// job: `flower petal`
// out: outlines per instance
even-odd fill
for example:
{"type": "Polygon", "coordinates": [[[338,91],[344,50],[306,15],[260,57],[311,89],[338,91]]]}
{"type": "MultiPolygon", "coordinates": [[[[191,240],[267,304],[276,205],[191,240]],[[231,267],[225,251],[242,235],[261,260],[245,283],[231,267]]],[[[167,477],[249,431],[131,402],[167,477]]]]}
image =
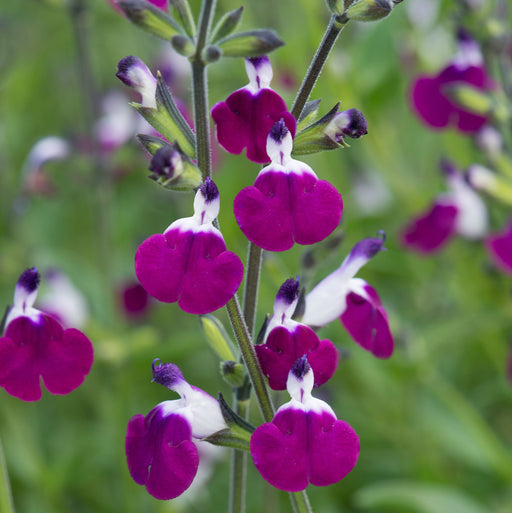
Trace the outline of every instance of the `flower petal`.
{"type": "Polygon", "coordinates": [[[507,228],[503,231],[499,233],[489,235],[485,240],[485,246],[488,254],[497,267],[507,274],[512,274],[512,222],[510,222],[507,228]]]}

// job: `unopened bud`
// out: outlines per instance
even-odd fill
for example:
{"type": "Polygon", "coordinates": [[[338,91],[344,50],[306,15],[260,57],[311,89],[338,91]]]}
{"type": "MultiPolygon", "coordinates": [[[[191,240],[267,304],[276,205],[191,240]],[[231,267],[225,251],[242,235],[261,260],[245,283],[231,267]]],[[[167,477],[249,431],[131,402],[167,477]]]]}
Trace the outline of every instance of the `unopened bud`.
{"type": "Polygon", "coordinates": [[[181,34],[177,34],[179,35],[174,35],[171,39],[171,44],[174,50],[179,54],[183,56],[188,57],[192,56],[195,52],[195,47],[193,43],[190,38],[181,34]]]}
{"type": "Polygon", "coordinates": [[[389,15],[397,2],[392,0],[361,0],[351,4],[345,13],[348,18],[357,21],[361,21],[365,22],[370,21],[375,21],[383,18],[389,15]]]}
{"type": "Polygon", "coordinates": [[[200,325],[207,341],[211,347],[221,360],[226,361],[231,361],[235,360],[235,357],[229,337],[223,325],[220,320],[210,314],[199,317],[200,325]]]}
{"type": "Polygon", "coordinates": [[[245,378],[245,372],[244,367],[241,363],[233,361],[222,361],[221,364],[221,373],[223,378],[227,383],[236,388],[240,387],[244,384],[245,378]]]}
{"type": "Polygon", "coordinates": [[[218,60],[219,60],[222,55],[222,51],[220,48],[215,45],[208,45],[208,46],[204,48],[202,54],[202,58],[205,63],[212,63],[218,60]]]}

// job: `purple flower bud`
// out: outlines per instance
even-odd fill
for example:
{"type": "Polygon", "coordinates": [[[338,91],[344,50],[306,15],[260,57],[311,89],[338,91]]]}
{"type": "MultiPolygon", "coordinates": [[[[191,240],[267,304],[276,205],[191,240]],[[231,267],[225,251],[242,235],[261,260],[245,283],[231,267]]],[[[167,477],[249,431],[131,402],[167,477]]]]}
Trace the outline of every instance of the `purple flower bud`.
{"type": "Polygon", "coordinates": [[[152,363],[153,381],[164,386],[170,390],[174,390],[177,385],[181,384],[184,380],[183,375],[180,370],[175,364],[169,363],[161,364],[161,360],[157,358],[152,363]]]}
{"type": "Polygon", "coordinates": [[[40,281],[40,276],[36,267],[32,267],[25,270],[20,276],[18,280],[18,286],[22,287],[26,292],[28,294],[32,293],[38,288],[40,281]]]}
{"type": "Polygon", "coordinates": [[[150,177],[156,180],[157,179],[163,177],[170,179],[177,173],[175,172],[181,173],[183,165],[182,164],[182,157],[176,148],[172,146],[165,145],[157,150],[152,158],[148,169],[153,173],[150,177]]]}
{"type": "Polygon", "coordinates": [[[216,185],[211,178],[207,177],[204,182],[199,189],[206,203],[211,203],[219,198],[219,193],[218,189],[216,185]]]}
{"type": "Polygon", "coordinates": [[[281,286],[278,292],[276,299],[280,298],[279,299],[288,304],[292,304],[293,302],[297,300],[299,293],[299,278],[296,279],[289,279],[284,282],[281,286]]]}
{"type": "Polygon", "coordinates": [[[367,121],[361,111],[355,108],[337,113],[325,129],[325,133],[333,140],[338,143],[345,137],[358,138],[368,133],[367,121]]]}
{"type": "Polygon", "coordinates": [[[143,61],[137,57],[131,56],[127,56],[118,62],[118,70],[116,75],[123,83],[139,92],[142,96],[142,104],[148,107],[155,107],[156,103],[155,96],[156,92],[157,80],[143,61]]]}

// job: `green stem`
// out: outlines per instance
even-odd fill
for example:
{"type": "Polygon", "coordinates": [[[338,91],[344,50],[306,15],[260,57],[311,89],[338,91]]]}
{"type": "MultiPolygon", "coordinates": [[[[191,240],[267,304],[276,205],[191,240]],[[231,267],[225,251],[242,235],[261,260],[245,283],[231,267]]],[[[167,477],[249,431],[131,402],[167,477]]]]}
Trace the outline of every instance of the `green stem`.
{"type": "MultiPolygon", "coordinates": [[[[229,513],[243,513],[245,509],[246,481],[247,467],[247,452],[245,451],[235,449],[232,453],[231,468],[231,485],[230,490],[231,492],[229,508],[229,513]]],[[[237,391],[235,390],[235,410],[242,418],[247,418],[249,401],[241,401],[237,399],[237,391]]]]}
{"type": "Polygon", "coordinates": [[[211,158],[209,112],[207,80],[207,74],[206,65],[202,58],[202,52],[207,40],[213,16],[215,10],[216,0],[204,0],[202,3],[198,26],[196,45],[196,52],[191,59],[192,63],[192,80],[194,107],[194,119],[196,135],[196,153],[198,166],[202,173],[203,180],[211,176],[211,158]]]}
{"type": "Polygon", "coordinates": [[[291,500],[294,513],[312,513],[311,505],[310,505],[308,497],[305,491],[300,492],[290,492],[289,495],[291,500]]]}
{"type": "Polygon", "coordinates": [[[15,513],[14,504],[13,502],[11,489],[5,460],[2,445],[0,440],[0,512],[5,513],[15,513]]]}
{"type": "Polygon", "coordinates": [[[227,303],[226,307],[235,336],[240,348],[241,354],[245,364],[263,416],[265,421],[269,422],[273,419],[274,413],[274,409],[269,395],[264,376],[261,370],[247,326],[241,311],[237,296],[236,295],[227,303]]]}
{"type": "Polygon", "coordinates": [[[254,337],[254,331],[256,311],[261,267],[263,250],[259,247],[251,242],[249,244],[248,256],[246,270],[246,281],[244,291],[243,308],[244,318],[247,324],[248,330],[252,337],[254,337]]]}
{"type": "Polygon", "coordinates": [[[325,32],[324,36],[310,65],[298,92],[291,110],[292,115],[297,119],[299,119],[303,109],[320,74],[330,52],[343,28],[348,20],[338,15],[333,15],[325,32]]]}
{"type": "Polygon", "coordinates": [[[79,80],[82,88],[83,106],[82,113],[85,129],[87,133],[91,150],[91,166],[95,173],[93,177],[97,204],[97,216],[96,223],[98,236],[99,256],[101,264],[103,289],[100,294],[105,302],[104,307],[99,310],[104,314],[104,320],[108,321],[114,318],[111,290],[113,290],[111,266],[109,207],[110,197],[110,176],[100,149],[96,135],[94,125],[100,114],[99,97],[94,80],[88,41],[89,37],[87,22],[87,9],[85,0],[73,0],[70,5],[70,16],[74,34],[77,57],[77,64],[79,80]]]}

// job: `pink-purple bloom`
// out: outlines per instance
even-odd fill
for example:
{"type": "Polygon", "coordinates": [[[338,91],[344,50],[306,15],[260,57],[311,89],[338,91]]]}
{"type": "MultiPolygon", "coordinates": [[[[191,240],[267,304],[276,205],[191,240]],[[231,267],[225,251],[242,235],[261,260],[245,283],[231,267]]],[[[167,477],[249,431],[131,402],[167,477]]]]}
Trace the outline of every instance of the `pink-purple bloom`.
{"type": "Polygon", "coordinates": [[[485,238],[485,246],[488,254],[496,266],[502,271],[508,274],[512,274],[512,221],[508,225],[503,231],[491,234],[485,238]]]}
{"type": "Polygon", "coordinates": [[[478,239],[483,237],[487,229],[487,210],[485,204],[478,194],[468,182],[465,175],[458,171],[451,163],[445,161],[440,165],[445,176],[449,191],[437,196],[429,208],[409,222],[401,233],[402,244],[406,247],[421,254],[429,254],[440,249],[457,234],[469,239],[478,239]]]}
{"type": "Polygon", "coordinates": [[[237,291],[243,277],[243,265],[236,254],[227,250],[222,234],[213,224],[220,207],[219,191],[213,181],[207,178],[196,194],[194,201],[194,216],[177,220],[168,227],[163,234],[155,234],[147,239],[138,247],[135,257],[135,272],[140,283],[149,294],[160,301],[170,303],[177,302],[181,309],[192,314],[202,314],[209,313],[225,305],[237,291]]]}
{"type": "Polygon", "coordinates": [[[338,419],[329,405],[311,395],[314,381],[314,375],[305,355],[294,363],[288,377],[287,388],[292,400],[279,408],[271,422],[262,424],[252,434],[250,445],[251,453],[255,466],[265,480],[278,489],[293,492],[304,490],[310,483],[316,486],[326,486],[336,483],[346,476],[354,467],[358,458],[360,447],[359,439],[353,428],[346,422],[338,419]]]}
{"type": "Polygon", "coordinates": [[[300,161],[291,158],[292,136],[282,119],[272,127],[267,140],[267,152],[272,162],[260,171],[253,186],[242,189],[234,200],[234,214],[240,229],[251,242],[268,251],[283,251],[289,249],[296,243],[306,245],[313,244],[324,239],[338,226],[342,214],[343,204],[341,196],[334,186],[324,180],[319,179],[310,166],[300,161]]]}
{"type": "Polygon", "coordinates": [[[314,331],[308,326],[295,321],[291,318],[297,305],[299,294],[299,280],[289,279],[280,287],[274,303],[274,312],[267,328],[267,336],[264,344],[256,345],[255,349],[263,372],[269,380],[269,386],[274,390],[286,390],[286,384],[290,370],[298,358],[305,354],[314,372],[314,386],[318,387],[326,382],[332,377],[336,370],[339,358],[337,350],[333,343],[328,339],[320,340],[314,331]]]}
{"type": "Polygon", "coordinates": [[[7,316],[4,336],[0,338],[0,385],[10,394],[25,401],[36,401],[42,397],[41,379],[48,391],[58,395],[68,394],[82,384],[93,363],[93,347],[88,338],[78,329],[65,329],[52,317],[32,307],[37,295],[39,275],[35,267],[22,272],[15,289],[14,303],[7,316]]]}
{"type": "Polygon", "coordinates": [[[159,500],[169,500],[181,495],[192,483],[198,471],[199,461],[198,445],[201,439],[227,427],[223,419],[218,402],[204,391],[187,383],[178,367],[170,363],[162,364],[156,359],[153,363],[153,380],[180,395],[180,399],[164,401],[156,406],[145,416],[139,414],[132,417],[128,423],[125,444],[128,467],[131,476],[137,484],[144,485],[150,494],[159,500]]]}
{"type": "Polygon", "coordinates": [[[448,95],[449,88],[460,85],[469,86],[482,91],[492,90],[493,84],[487,73],[479,46],[466,32],[460,31],[458,35],[458,52],[449,64],[435,76],[421,76],[415,80],[411,88],[410,97],[413,108],[420,119],[432,128],[438,130],[453,126],[463,133],[474,133],[481,129],[487,121],[487,117],[471,112],[454,102],[448,95]]]}
{"type": "Polygon", "coordinates": [[[384,237],[364,239],[357,243],[338,269],[325,278],[305,296],[305,308],[301,322],[313,326],[323,326],[338,318],[354,340],[363,348],[379,358],[388,358],[392,355],[394,348],[394,339],[389,327],[387,314],[375,289],[362,279],[354,277],[360,268],[384,248],[384,237]]]}
{"type": "Polygon", "coordinates": [[[234,154],[240,154],[246,147],[246,156],[249,160],[259,163],[265,163],[271,160],[266,147],[268,134],[274,123],[282,119],[293,137],[296,129],[296,120],[288,110],[283,99],[269,87],[272,77],[272,70],[269,59],[265,56],[245,59],[246,69],[250,81],[248,85],[232,93],[225,101],[215,104],[211,110],[211,114],[216,126],[216,133],[219,144],[228,152],[234,154]]]}

